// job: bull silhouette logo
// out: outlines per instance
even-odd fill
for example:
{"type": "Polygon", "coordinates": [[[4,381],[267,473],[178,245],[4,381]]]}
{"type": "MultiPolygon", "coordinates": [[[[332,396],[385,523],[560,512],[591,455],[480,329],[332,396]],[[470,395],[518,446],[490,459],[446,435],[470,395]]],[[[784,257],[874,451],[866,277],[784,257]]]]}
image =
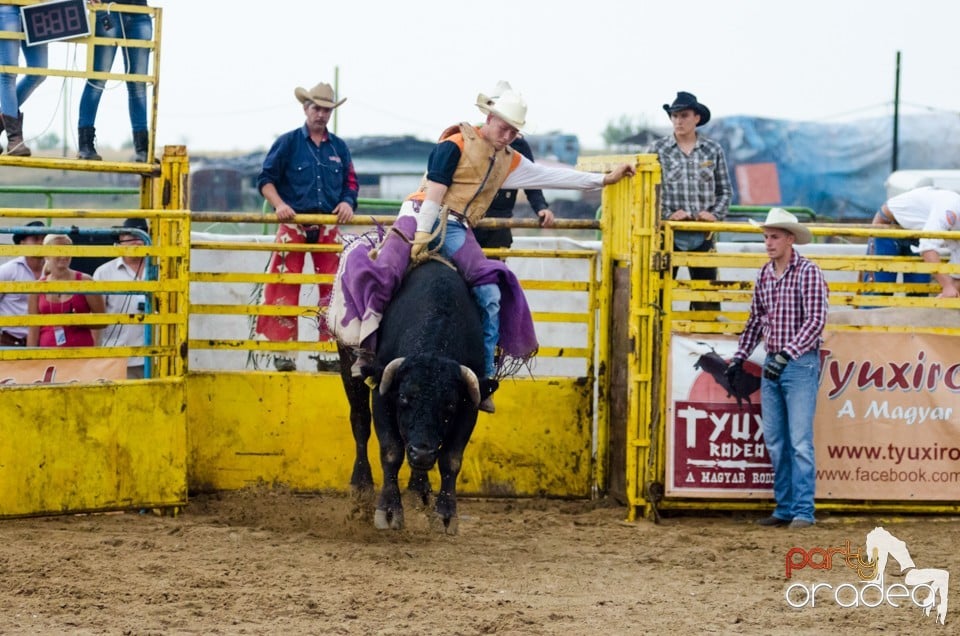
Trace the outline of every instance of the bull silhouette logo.
{"type": "Polygon", "coordinates": [[[738,409],[742,411],[744,399],[752,407],[751,395],[759,389],[761,382],[760,377],[749,372],[745,364],[744,371],[737,379],[735,386],[730,383],[725,374],[728,364],[711,346],[709,352],[702,354],[693,365],[695,369],[702,370],[712,377],[717,384],[726,391],[727,397],[732,397],[736,399],[738,409]]]}

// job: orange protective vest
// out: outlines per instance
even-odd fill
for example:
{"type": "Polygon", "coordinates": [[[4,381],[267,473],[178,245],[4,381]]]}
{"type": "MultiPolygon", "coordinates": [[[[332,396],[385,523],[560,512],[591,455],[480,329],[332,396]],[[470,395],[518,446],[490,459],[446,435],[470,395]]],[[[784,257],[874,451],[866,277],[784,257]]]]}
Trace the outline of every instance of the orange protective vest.
{"type": "MultiPolygon", "coordinates": [[[[461,149],[461,156],[453,176],[453,181],[447,190],[442,201],[442,205],[465,216],[472,225],[484,217],[490,204],[508,175],[520,162],[521,155],[508,146],[499,152],[479,133],[479,128],[465,122],[448,128],[441,134],[440,141],[451,141],[461,149]]],[[[426,189],[425,177],[420,188],[411,198],[422,200],[426,189]]]]}

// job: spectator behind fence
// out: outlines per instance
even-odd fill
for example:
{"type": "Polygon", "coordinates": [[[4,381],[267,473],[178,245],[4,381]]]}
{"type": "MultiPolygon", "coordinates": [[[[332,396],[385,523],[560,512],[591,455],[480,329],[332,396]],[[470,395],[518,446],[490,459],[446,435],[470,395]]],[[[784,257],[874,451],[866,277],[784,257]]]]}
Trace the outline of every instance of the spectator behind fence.
{"type": "MultiPolygon", "coordinates": [[[[118,281],[127,282],[143,280],[146,265],[144,256],[120,256],[99,266],[93,274],[93,279],[99,281],[118,281]]],[[[143,346],[145,342],[145,326],[138,324],[110,324],[105,327],[100,339],[101,346],[143,346]]],[[[105,308],[107,313],[120,314],[141,314],[145,313],[147,298],[142,294],[128,294],[109,294],[105,296],[105,308]]],[[[125,220],[118,233],[117,244],[123,246],[141,246],[145,244],[142,236],[130,230],[139,230],[149,232],[147,221],[141,218],[130,218],[125,220]]],[[[127,379],[144,379],[144,357],[129,357],[127,365],[127,379]]]]}
{"type": "MultiPolygon", "coordinates": [[[[301,126],[280,136],[267,153],[257,181],[260,192],[275,210],[279,224],[275,239],[278,244],[337,244],[339,233],[336,226],[304,225],[292,223],[298,214],[334,214],[341,224],[352,219],[357,203],[359,186],[348,145],[326,128],[333,111],[347,99],[336,99],[331,85],[320,83],[308,90],[298,86],[293,93],[302,106],[307,121],[301,126]]],[[[254,331],[259,338],[274,342],[295,341],[298,335],[298,318],[294,316],[277,316],[261,315],[256,317],[254,331]]],[[[299,304],[300,284],[268,283],[263,286],[262,305],[295,306],[299,304]]],[[[269,273],[302,273],[307,253],[278,251],[272,254],[268,266],[269,273]]],[[[339,254],[314,252],[310,255],[315,274],[335,274],[339,261],[339,254]]],[[[327,329],[324,309],[328,305],[332,284],[322,284],[318,286],[320,311],[319,328],[321,341],[331,340],[327,329]]],[[[274,367],[280,371],[296,371],[295,351],[278,353],[274,358],[274,367]]],[[[339,362],[335,359],[319,359],[318,370],[339,371],[339,362]]]]}
{"type": "MultiPolygon", "coordinates": [[[[30,294],[28,301],[29,313],[42,315],[88,313],[104,313],[104,297],[96,294],[55,293],[46,294],[30,294]]],[[[28,327],[27,346],[58,347],[94,346],[97,342],[93,330],[101,328],[84,325],[43,325],[28,327]]],[[[92,281],[92,276],[69,268],[71,256],[46,256],[41,281],[92,281]]],[[[44,238],[43,245],[72,245],[72,240],[65,234],[49,234],[44,238]]]]}
{"type": "MultiPolygon", "coordinates": [[[[721,221],[726,217],[732,196],[732,189],[724,153],[718,143],[697,133],[696,128],[705,125],[711,118],[710,109],[698,102],[695,95],[681,90],[672,104],[663,105],[674,127],[674,133],[653,143],[649,151],[657,154],[661,167],[661,219],[676,221],[694,221],[706,223],[721,221]]],[[[674,250],[689,252],[716,252],[713,232],[683,232],[674,232],[674,250]]],[[[688,267],[691,280],[717,280],[717,269],[710,267],[688,267]]],[[[720,311],[719,302],[692,301],[690,311],[720,311]]],[[[674,267],[672,272],[675,277],[678,268],[674,267]]]]}
{"type": "MultiPolygon", "coordinates": [[[[477,242],[484,248],[508,248],[512,246],[513,236],[510,228],[475,228],[474,233],[477,242]]],[[[512,218],[517,196],[518,190],[514,189],[501,189],[488,207],[485,218],[512,218]]],[[[550,209],[541,189],[524,189],[526,198],[534,213],[540,220],[541,226],[549,228],[554,226],[554,213],[550,209]]],[[[533,153],[529,144],[522,136],[518,136],[509,146],[530,160],[534,161],[533,153]]],[[[497,99],[504,91],[513,90],[508,82],[500,81],[490,95],[490,99],[497,99]]]]}
{"type": "MultiPolygon", "coordinates": [[[[929,185],[911,190],[891,198],[883,204],[873,219],[873,225],[934,232],[960,231],[960,194],[953,191],[939,189],[929,185]]],[[[923,261],[930,263],[940,263],[940,248],[946,248],[950,251],[950,264],[960,263],[960,241],[940,239],[897,239],[874,236],[871,240],[874,254],[889,256],[914,256],[918,251],[923,261]]],[[[957,282],[951,275],[938,273],[934,275],[942,290],[938,297],[944,298],[960,296],[957,282]]],[[[930,281],[930,274],[906,273],[902,276],[905,283],[926,283],[930,281]]],[[[872,272],[874,282],[896,282],[897,272],[872,272]]]]}
{"type": "MultiPolygon", "coordinates": [[[[107,5],[107,11],[96,11],[95,36],[99,38],[115,38],[131,40],[152,40],[152,17],[147,14],[110,11],[111,6],[116,4],[147,7],[147,0],[114,0],[108,4],[98,0],[90,0],[91,5],[107,5]]],[[[102,160],[95,147],[95,124],[100,101],[107,81],[100,79],[87,79],[80,101],[78,125],[78,158],[86,160],[102,160]]],[[[147,91],[145,82],[126,81],[128,107],[135,152],[135,162],[147,162],[149,135],[147,124],[147,91]]],[[[146,75],[149,69],[150,48],[126,47],[121,47],[125,74],[146,75]]],[[[96,45],[94,52],[93,70],[99,72],[109,72],[112,68],[118,47],[116,44],[96,45]]]]}
{"type": "MultiPolygon", "coordinates": [[[[7,153],[12,156],[30,156],[31,152],[24,142],[22,133],[23,115],[20,109],[24,103],[33,92],[45,79],[45,75],[24,75],[17,83],[15,74],[3,72],[0,76],[0,131],[6,130],[8,144],[7,153]]],[[[25,41],[10,39],[0,39],[0,66],[18,66],[20,49],[22,48],[27,66],[33,68],[46,68],[48,63],[47,45],[43,44],[27,47],[25,41]]],[[[0,31],[23,32],[19,5],[2,4],[0,8],[0,31]]]]}
{"type": "MultiPolygon", "coordinates": [[[[0,265],[0,282],[33,282],[39,279],[42,274],[44,258],[39,256],[24,255],[15,258],[0,265]]],[[[19,316],[28,314],[28,295],[24,293],[9,292],[5,293],[0,292],[0,316],[19,316]]],[[[21,347],[26,345],[28,327],[7,326],[0,328],[0,347],[21,347]]],[[[15,245],[41,245],[45,236],[40,234],[29,234],[21,232],[14,232],[12,237],[15,245]]],[[[26,227],[43,227],[44,223],[40,221],[29,222],[26,227]]]]}

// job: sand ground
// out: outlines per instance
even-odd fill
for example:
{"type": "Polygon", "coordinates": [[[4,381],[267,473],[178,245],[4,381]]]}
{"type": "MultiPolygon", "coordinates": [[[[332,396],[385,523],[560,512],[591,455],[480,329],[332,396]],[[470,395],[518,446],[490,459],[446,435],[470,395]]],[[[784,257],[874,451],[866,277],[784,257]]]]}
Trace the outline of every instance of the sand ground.
{"type": "MultiPolygon", "coordinates": [[[[459,534],[451,537],[435,531],[425,513],[409,510],[404,531],[377,531],[349,497],[341,495],[300,495],[272,488],[251,490],[194,497],[178,517],[127,513],[7,520],[0,523],[0,634],[560,634],[715,633],[721,634],[910,633],[951,634],[960,623],[960,596],[952,591],[960,580],[960,519],[938,517],[824,516],[816,527],[801,532],[754,526],[755,514],[689,514],[665,518],[657,525],[647,521],[625,523],[626,509],[613,503],[545,500],[461,500],[459,534]],[[831,570],[804,568],[785,579],[785,557],[791,548],[863,546],[867,532],[880,525],[905,542],[919,568],[944,568],[954,575],[945,627],[912,605],[840,608],[827,591],[820,593],[815,608],[791,609],[783,596],[792,582],[857,582],[856,576],[836,557],[831,570]]],[[[903,580],[895,562],[890,562],[886,584],[903,580]]]]}

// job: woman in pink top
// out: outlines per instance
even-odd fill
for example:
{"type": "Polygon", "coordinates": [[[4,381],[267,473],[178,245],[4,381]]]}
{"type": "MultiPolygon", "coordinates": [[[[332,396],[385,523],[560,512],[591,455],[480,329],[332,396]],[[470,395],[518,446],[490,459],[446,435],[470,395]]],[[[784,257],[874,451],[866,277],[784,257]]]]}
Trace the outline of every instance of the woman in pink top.
{"type": "MultiPolygon", "coordinates": [[[[28,310],[30,314],[104,313],[104,300],[102,295],[90,294],[53,293],[51,294],[31,294],[28,300],[28,310]]],[[[61,347],[95,346],[94,327],[83,325],[43,325],[29,327],[26,346],[61,347]]],[[[71,256],[50,256],[45,259],[44,274],[40,280],[50,281],[93,280],[90,275],[69,268],[71,256]]],[[[72,245],[71,239],[67,235],[49,234],[44,240],[43,245],[72,245]]]]}

